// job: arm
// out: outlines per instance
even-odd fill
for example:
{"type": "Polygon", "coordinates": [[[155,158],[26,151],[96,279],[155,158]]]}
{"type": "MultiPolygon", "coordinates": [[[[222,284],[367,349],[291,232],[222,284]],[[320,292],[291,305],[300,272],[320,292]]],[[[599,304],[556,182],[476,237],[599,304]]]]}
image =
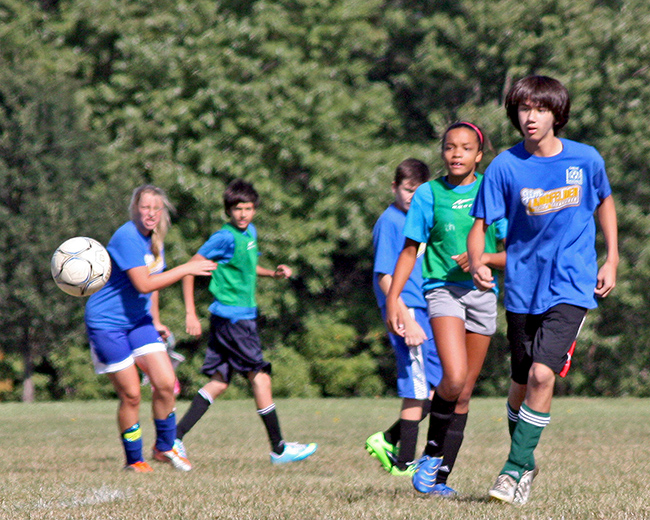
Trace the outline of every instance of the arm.
{"type": "MultiPolygon", "coordinates": [[[[403,336],[408,347],[415,347],[421,345],[423,341],[422,338],[426,338],[425,332],[417,322],[411,315],[406,305],[400,296],[398,299],[397,303],[400,315],[404,320],[404,332],[403,336]]],[[[385,295],[388,295],[393,279],[392,275],[386,274],[379,274],[378,279],[378,284],[380,288],[385,295]]]]}
{"type": "Polygon", "coordinates": [[[607,253],[607,257],[605,262],[599,270],[597,277],[597,284],[594,292],[597,296],[605,298],[612,291],[616,284],[616,274],[619,261],[617,220],[616,211],[613,197],[610,195],[602,201],[597,210],[598,217],[601,229],[604,237],[607,253]]]}
{"type": "Polygon", "coordinates": [[[152,317],[154,326],[159,333],[163,339],[167,339],[170,335],[170,331],[168,327],[161,323],[160,319],[159,308],[159,292],[154,290],[151,294],[151,304],[150,313],[152,317]]]}
{"type": "MultiPolygon", "coordinates": [[[[400,336],[405,337],[405,322],[409,319],[406,307],[402,302],[400,307],[400,296],[416,262],[419,243],[407,238],[403,249],[398,259],[387,296],[386,301],[386,323],[389,331],[400,336]]],[[[416,345],[421,344],[427,339],[422,331],[422,336],[410,339],[416,345]]]]}
{"type": "Polygon", "coordinates": [[[180,265],[172,269],[156,274],[150,274],[147,266],[140,266],[129,269],[126,272],[131,282],[139,293],[146,294],[165,288],[177,282],[187,275],[209,276],[212,270],[216,269],[216,263],[206,259],[200,260],[193,259],[188,262],[180,265]]]}
{"type": "Polygon", "coordinates": [[[292,276],[292,269],[284,264],[279,264],[275,270],[267,269],[262,267],[258,265],[256,268],[256,272],[258,276],[268,277],[272,277],[276,279],[280,278],[287,279],[292,276]]]}
{"type": "MultiPolygon", "coordinates": [[[[202,334],[202,329],[200,321],[196,313],[194,294],[194,275],[186,275],[182,280],[182,290],[186,314],[186,332],[194,337],[198,337],[202,334]]],[[[206,259],[201,255],[197,254],[191,259],[197,261],[206,259]]]]}
{"type": "MultiPolygon", "coordinates": [[[[485,237],[487,228],[484,219],[476,218],[467,238],[467,249],[469,265],[469,270],[472,275],[473,281],[476,287],[481,290],[487,290],[494,287],[493,277],[490,268],[485,262],[486,258],[485,251],[485,237]]],[[[503,262],[505,266],[505,253],[496,253],[503,254],[503,262]]]]}

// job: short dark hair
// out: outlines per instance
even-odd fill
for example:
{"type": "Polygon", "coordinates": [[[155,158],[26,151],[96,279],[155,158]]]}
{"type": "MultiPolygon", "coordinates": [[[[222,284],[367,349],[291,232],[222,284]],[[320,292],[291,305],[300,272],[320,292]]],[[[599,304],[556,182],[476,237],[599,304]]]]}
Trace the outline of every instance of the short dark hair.
{"type": "Polygon", "coordinates": [[[224,207],[225,213],[229,216],[230,209],[240,203],[253,203],[256,208],[259,200],[259,193],[254,189],[253,185],[241,179],[234,179],[227,187],[223,195],[224,207]]]}
{"type": "Polygon", "coordinates": [[[536,106],[548,108],[554,115],[554,129],[555,133],[565,126],[569,119],[570,109],[570,99],[568,91],[560,81],[547,76],[531,75],[517,81],[511,88],[506,96],[505,105],[508,117],[515,128],[523,135],[518,118],[518,108],[520,104],[529,102],[536,106]]]}
{"type": "Polygon", "coordinates": [[[397,187],[404,181],[407,180],[418,184],[422,184],[426,182],[430,179],[430,171],[428,166],[423,162],[417,159],[409,158],[402,161],[397,167],[395,171],[394,182],[397,187]]]}

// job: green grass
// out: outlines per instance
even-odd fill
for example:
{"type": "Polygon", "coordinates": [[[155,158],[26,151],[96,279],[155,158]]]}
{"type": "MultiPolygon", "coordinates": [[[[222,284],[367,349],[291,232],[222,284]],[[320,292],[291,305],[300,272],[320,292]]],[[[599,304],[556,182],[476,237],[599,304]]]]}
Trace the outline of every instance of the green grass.
{"type": "MultiPolygon", "coordinates": [[[[132,474],[121,471],[123,459],[115,421],[116,402],[105,401],[0,405],[0,519],[159,519],[280,519],[284,520],[339,519],[650,519],[650,407],[645,399],[581,399],[568,398],[555,400],[551,423],[543,435],[536,457],[541,470],[528,505],[520,508],[487,502],[486,494],[507,456],[508,442],[504,399],[474,399],[465,441],[449,483],[461,492],[460,498],[448,500],[416,494],[408,478],[390,477],[364,450],[365,437],[389,425],[396,417],[400,402],[395,399],[305,400],[277,400],[283,431],[288,440],[319,442],[319,451],[307,461],[279,467],[269,464],[267,440],[251,400],[217,402],[184,441],[195,469],[187,474],[174,471],[170,466],[153,463],[154,474],[132,474]]],[[[145,446],[153,445],[153,430],[147,404],[142,415],[145,446]]],[[[424,442],[426,429],[421,427],[420,444],[424,442]]],[[[179,403],[179,416],[189,403],[179,403]]]]}

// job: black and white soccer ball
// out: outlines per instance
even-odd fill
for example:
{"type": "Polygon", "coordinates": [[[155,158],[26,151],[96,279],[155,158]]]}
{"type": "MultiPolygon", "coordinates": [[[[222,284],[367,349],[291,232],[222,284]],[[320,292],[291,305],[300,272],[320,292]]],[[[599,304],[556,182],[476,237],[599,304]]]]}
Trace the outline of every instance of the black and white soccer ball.
{"type": "Polygon", "coordinates": [[[80,297],[88,296],[100,290],[106,283],[110,277],[111,271],[111,260],[107,251],[101,243],[89,237],[75,237],[67,240],[58,247],[51,258],[51,273],[55,282],[60,289],[70,295],[80,297]]]}

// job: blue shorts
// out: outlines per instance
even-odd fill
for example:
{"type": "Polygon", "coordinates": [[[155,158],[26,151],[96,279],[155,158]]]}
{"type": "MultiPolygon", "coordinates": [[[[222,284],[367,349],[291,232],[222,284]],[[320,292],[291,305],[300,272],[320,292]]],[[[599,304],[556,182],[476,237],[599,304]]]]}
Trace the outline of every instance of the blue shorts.
{"type": "MultiPolygon", "coordinates": [[[[430,390],[438,385],[442,377],[442,369],[435,344],[427,310],[423,308],[412,308],[411,311],[417,323],[421,326],[428,338],[423,344],[417,347],[409,348],[402,337],[389,333],[389,340],[395,353],[397,368],[397,388],[398,396],[402,398],[408,398],[421,400],[428,399],[430,390]]],[[[385,309],[382,309],[382,314],[385,320],[385,309]]]]}
{"type": "Polygon", "coordinates": [[[159,351],[166,352],[166,345],[153,325],[151,317],[147,316],[131,329],[127,330],[104,330],[87,327],[87,331],[90,342],[91,355],[96,374],[115,373],[132,365],[136,357],[159,351]]]}
{"type": "Polygon", "coordinates": [[[271,364],[263,359],[260,339],[257,330],[256,320],[245,319],[234,322],[227,318],[210,315],[210,331],[208,347],[206,351],[204,363],[201,369],[204,374],[211,377],[219,372],[224,382],[229,383],[234,370],[245,375],[251,372],[261,372],[271,373],[271,364]]]}

